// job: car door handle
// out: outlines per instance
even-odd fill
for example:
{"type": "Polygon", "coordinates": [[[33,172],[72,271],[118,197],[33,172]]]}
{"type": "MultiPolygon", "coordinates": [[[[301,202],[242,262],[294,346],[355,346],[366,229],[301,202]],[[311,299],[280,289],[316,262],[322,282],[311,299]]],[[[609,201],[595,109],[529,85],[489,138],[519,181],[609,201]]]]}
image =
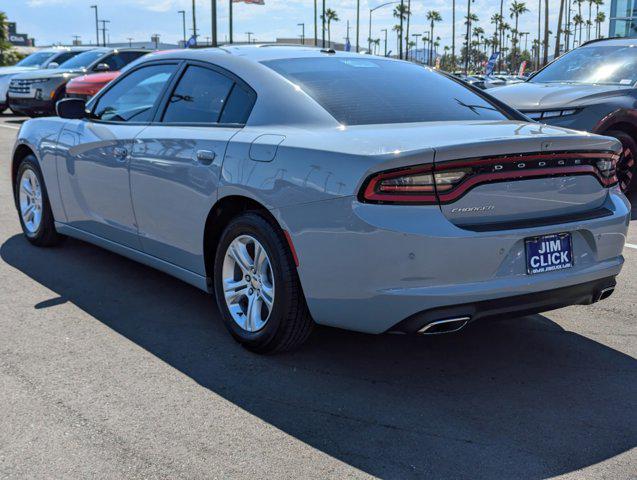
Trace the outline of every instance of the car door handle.
{"type": "Polygon", "coordinates": [[[121,161],[125,160],[128,154],[128,150],[126,148],[120,147],[114,147],[113,152],[114,156],[120,161],[121,161]]]}
{"type": "Polygon", "coordinates": [[[198,150],[196,153],[196,158],[198,162],[204,165],[211,165],[214,160],[216,156],[215,152],[214,151],[206,150],[198,150]]]}

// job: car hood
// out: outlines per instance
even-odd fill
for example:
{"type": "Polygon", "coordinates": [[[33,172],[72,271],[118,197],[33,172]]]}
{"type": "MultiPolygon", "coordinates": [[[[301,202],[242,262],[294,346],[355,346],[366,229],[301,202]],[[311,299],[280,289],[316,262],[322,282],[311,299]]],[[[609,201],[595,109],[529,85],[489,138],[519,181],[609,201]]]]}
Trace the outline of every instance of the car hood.
{"type": "Polygon", "coordinates": [[[489,89],[489,94],[512,107],[521,110],[542,110],[554,108],[575,107],[597,97],[620,94],[632,88],[631,86],[583,84],[553,83],[545,83],[526,82],[489,89]]]}
{"type": "Polygon", "coordinates": [[[33,71],[37,69],[37,67],[25,67],[13,66],[10,66],[6,67],[0,67],[0,77],[2,76],[9,75],[13,75],[26,72],[33,71]]]}
{"type": "Polygon", "coordinates": [[[120,75],[121,71],[111,71],[107,72],[99,73],[84,75],[80,76],[74,79],[75,83],[100,84],[105,84],[109,82],[115,78],[120,75]]]}
{"type": "Polygon", "coordinates": [[[35,79],[48,78],[63,77],[66,75],[79,75],[84,73],[87,71],[84,69],[61,69],[40,69],[33,71],[23,73],[19,74],[16,78],[23,80],[35,79]]]}

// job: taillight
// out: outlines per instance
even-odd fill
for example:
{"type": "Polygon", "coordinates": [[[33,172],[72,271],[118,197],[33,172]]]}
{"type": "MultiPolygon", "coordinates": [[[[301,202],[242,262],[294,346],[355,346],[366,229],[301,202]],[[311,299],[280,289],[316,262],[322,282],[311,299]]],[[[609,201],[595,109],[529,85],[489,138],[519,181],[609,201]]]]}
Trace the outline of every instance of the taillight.
{"type": "Polygon", "coordinates": [[[450,161],[428,165],[423,165],[383,172],[373,175],[368,181],[362,192],[362,201],[377,203],[445,204],[456,201],[474,187],[487,183],[559,176],[594,175],[605,188],[617,184],[616,167],[618,155],[613,153],[599,152],[559,152],[488,157],[450,161]]]}
{"type": "Polygon", "coordinates": [[[595,165],[603,183],[607,186],[611,186],[618,183],[618,179],[616,175],[617,156],[611,156],[607,158],[603,158],[597,161],[595,165]]]}
{"type": "Polygon", "coordinates": [[[423,166],[380,173],[371,178],[364,190],[364,200],[374,202],[388,202],[432,204],[437,203],[437,198],[435,192],[435,187],[433,178],[432,165],[423,166]]]}

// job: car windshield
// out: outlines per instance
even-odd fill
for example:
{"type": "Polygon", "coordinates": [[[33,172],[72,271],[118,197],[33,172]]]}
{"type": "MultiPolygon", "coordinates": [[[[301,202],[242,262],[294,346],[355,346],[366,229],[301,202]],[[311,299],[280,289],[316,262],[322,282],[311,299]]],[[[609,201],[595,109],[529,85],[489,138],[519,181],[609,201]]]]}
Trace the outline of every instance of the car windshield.
{"type": "Polygon", "coordinates": [[[575,49],[560,58],[535,75],[528,81],[536,83],[544,83],[557,82],[586,84],[633,85],[637,80],[637,49],[629,46],[606,46],[598,45],[575,49]]]}
{"type": "Polygon", "coordinates": [[[15,66],[26,67],[38,67],[42,65],[49,59],[57,53],[53,52],[38,52],[30,55],[18,62],[15,66]]]}
{"type": "Polygon", "coordinates": [[[104,51],[96,51],[92,50],[81,53],[61,64],[59,68],[66,69],[78,69],[87,67],[100,57],[104,55],[104,51]]]}
{"type": "Polygon", "coordinates": [[[326,57],[322,58],[300,58],[264,61],[264,64],[292,82],[308,94],[343,125],[354,125],[421,122],[453,120],[500,120],[508,118],[497,107],[458,82],[413,63],[371,58],[345,57],[326,57]]]}

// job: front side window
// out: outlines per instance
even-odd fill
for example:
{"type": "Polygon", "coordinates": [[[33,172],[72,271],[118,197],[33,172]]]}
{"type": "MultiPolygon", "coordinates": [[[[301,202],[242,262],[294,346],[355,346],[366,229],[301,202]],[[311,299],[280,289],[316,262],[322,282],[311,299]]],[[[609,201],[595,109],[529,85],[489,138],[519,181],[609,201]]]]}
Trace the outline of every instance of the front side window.
{"type": "Polygon", "coordinates": [[[99,58],[104,55],[103,51],[90,50],[92,51],[87,51],[73,57],[60,65],[60,68],[69,69],[75,69],[86,68],[99,58]]]}
{"type": "Polygon", "coordinates": [[[167,123],[218,123],[223,108],[234,83],[231,79],[213,70],[197,66],[189,66],[181,78],[169,100],[163,119],[167,123]]]}
{"type": "Polygon", "coordinates": [[[111,54],[99,63],[106,63],[109,67],[110,71],[118,71],[120,70],[129,63],[144,55],[149,52],[119,52],[111,54]]]}
{"type": "Polygon", "coordinates": [[[322,58],[301,58],[265,61],[264,64],[289,80],[309,95],[343,125],[353,125],[444,121],[451,120],[502,120],[508,118],[496,106],[464,86],[431,70],[413,63],[371,58],[343,57],[326,57],[322,58]]]}
{"type": "Polygon", "coordinates": [[[555,82],[585,84],[632,85],[637,81],[637,48],[628,46],[592,45],[592,46],[580,48],[573,50],[546,67],[528,81],[535,83],[548,83],[555,82]]]}
{"type": "Polygon", "coordinates": [[[65,52],[60,54],[55,57],[52,61],[60,65],[79,54],[81,52],[77,51],[68,51],[70,52],[65,52]]]}
{"type": "Polygon", "coordinates": [[[170,64],[163,64],[144,67],[134,71],[120,80],[102,96],[98,100],[93,110],[93,117],[103,121],[126,122],[150,122],[154,106],[169,79],[176,69],[176,65],[170,64]]]}

